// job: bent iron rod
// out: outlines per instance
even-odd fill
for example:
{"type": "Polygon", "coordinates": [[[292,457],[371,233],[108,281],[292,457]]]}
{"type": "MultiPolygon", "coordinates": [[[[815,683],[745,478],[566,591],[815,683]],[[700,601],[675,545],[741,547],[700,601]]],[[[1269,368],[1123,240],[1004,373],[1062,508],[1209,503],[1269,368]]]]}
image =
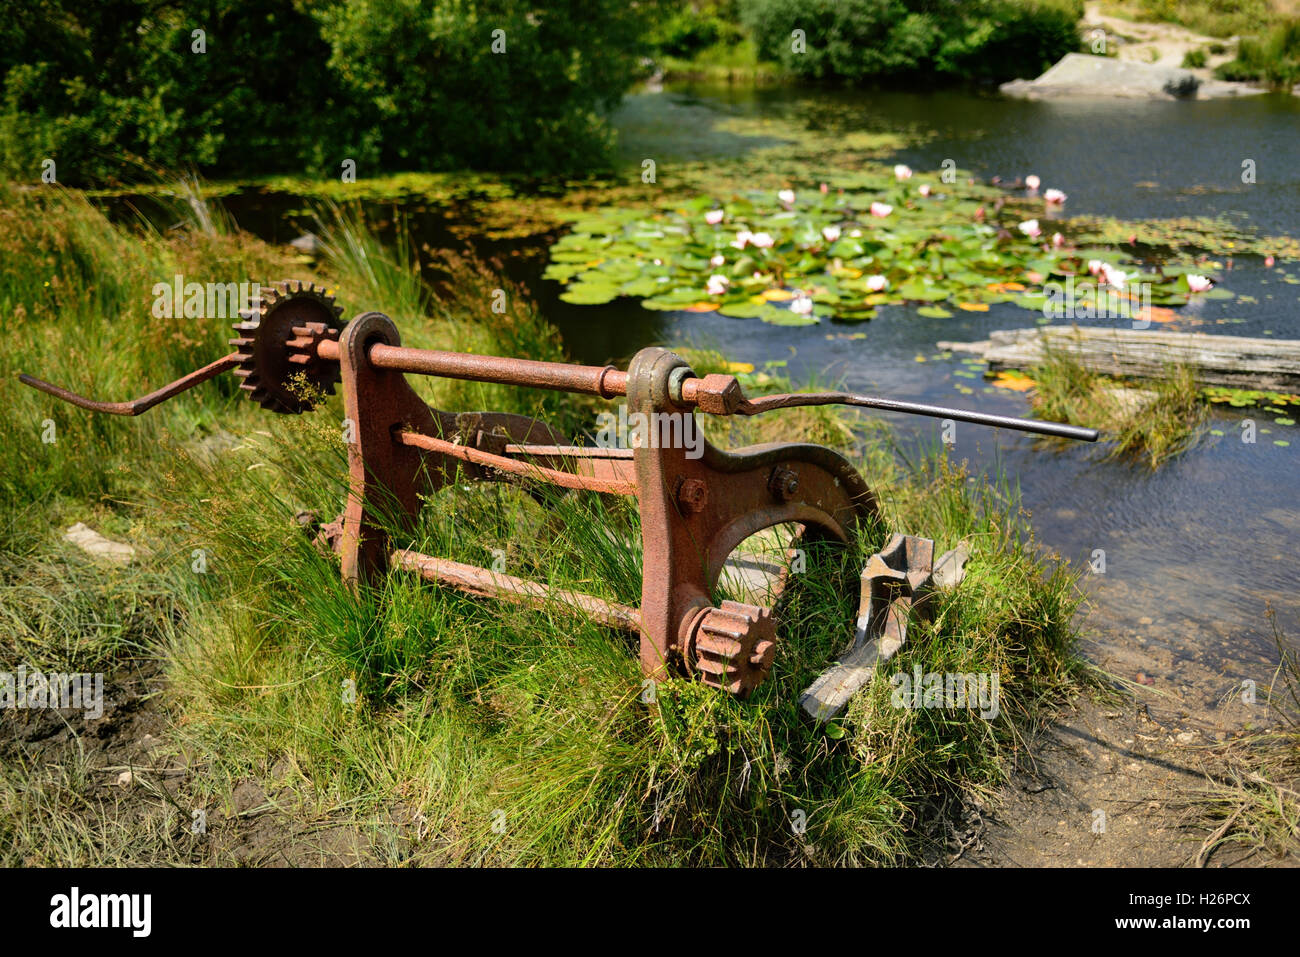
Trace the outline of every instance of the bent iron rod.
{"type": "MultiPolygon", "coordinates": [[[[628,374],[611,366],[600,367],[408,348],[376,343],[369,348],[368,359],[376,367],[409,373],[547,389],[592,395],[608,399],[627,394],[628,374]]],[[[1098,441],[1097,429],[901,401],[845,392],[779,394],[741,400],[733,410],[735,414],[754,415],[785,408],[838,404],[913,414],[1091,442],[1098,441]]],[[[239,364],[239,355],[234,352],[147,395],[127,402],[98,402],[23,373],[18,376],[21,382],[82,408],[109,414],[135,416],[239,364]]],[[[319,358],[338,361],[339,343],[325,339],[316,345],[319,358]]],[[[695,389],[696,399],[682,404],[696,405],[701,389],[695,389]]]]}
{"type": "Polygon", "coordinates": [[[155,391],[137,399],[121,402],[103,402],[93,400],[24,373],[18,375],[19,380],[25,384],[76,406],[92,411],[115,415],[136,416],[173,397],[238,365],[240,361],[238,353],[232,353],[155,391]]]}

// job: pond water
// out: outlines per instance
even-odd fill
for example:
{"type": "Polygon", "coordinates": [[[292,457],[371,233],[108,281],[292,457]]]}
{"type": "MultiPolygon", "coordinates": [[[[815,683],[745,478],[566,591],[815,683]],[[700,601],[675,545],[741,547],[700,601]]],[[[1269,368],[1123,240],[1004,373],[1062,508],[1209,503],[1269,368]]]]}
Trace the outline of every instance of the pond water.
{"type": "MultiPolygon", "coordinates": [[[[735,117],[769,119],[796,131],[808,124],[825,131],[909,130],[925,137],[896,157],[918,169],[936,169],[946,158],[979,176],[1012,179],[1032,172],[1069,195],[1066,213],[1108,215],[1131,219],[1222,215],[1268,234],[1297,235],[1300,225],[1300,97],[1263,97],[1203,102],[1088,101],[1028,102],[958,93],[812,94],[784,89],[685,88],[631,95],[616,116],[626,160],[654,157],[657,163],[732,157],[765,145],[765,139],[735,134],[725,124],[735,117]],[[1255,183],[1241,182],[1245,160],[1254,161],[1255,183]]],[[[1274,423],[1272,413],[1216,408],[1210,427],[1220,431],[1154,474],[1139,466],[1100,461],[1096,449],[959,424],[955,454],[978,469],[1000,469],[1019,485],[1041,543],[1084,566],[1102,550],[1106,571],[1085,576],[1096,623],[1118,639],[1163,648],[1170,671],[1192,659],[1225,680],[1250,677],[1267,684],[1266,663],[1276,660],[1266,602],[1293,645],[1300,633],[1300,429],[1274,423]],[[1260,429],[1254,444],[1241,441],[1241,422],[1249,416],[1260,429]]],[[[942,357],[935,342],[983,339],[990,330],[1031,326],[1038,314],[1005,304],[947,319],[924,319],[911,307],[886,307],[869,323],[792,328],[720,316],[650,311],[627,299],[596,307],[560,302],[560,284],[541,279],[542,250],[507,242],[487,248],[503,256],[513,277],[525,280],[579,362],[623,361],[644,344],[716,346],[737,360],[755,363],[784,358],[796,382],[837,380],[853,391],[1017,415],[1028,414],[1025,396],[989,388],[958,357],[942,357]]],[[[1254,256],[1233,261],[1225,282],[1239,298],[1189,305],[1170,329],[1300,339],[1300,290],[1254,256]]],[[[238,223],[283,242],[291,230],[266,198],[236,195],[228,201],[238,223]]],[[[904,447],[939,442],[936,420],[890,415],[904,447]]],[[[429,212],[411,219],[417,242],[447,243],[446,222],[429,212]]]]}
{"type": "MultiPolygon", "coordinates": [[[[1265,602],[1276,608],[1278,625],[1295,642],[1300,632],[1300,433],[1258,409],[1240,413],[1218,408],[1209,428],[1222,431],[1153,474],[1143,468],[1098,460],[1096,449],[959,424],[955,454],[978,468],[999,468],[1019,484],[1041,542],[1086,567],[1098,549],[1105,552],[1105,573],[1086,576],[1096,617],[1112,630],[1166,647],[1174,663],[1194,657],[1227,677],[1258,676],[1258,663],[1275,658],[1265,602]],[[1241,422],[1248,416],[1270,431],[1251,445],[1241,441],[1241,422]]],[[[1300,98],[1268,97],[1202,102],[1093,101],[1029,102],[957,93],[816,94],[774,90],[690,88],[630,98],[620,116],[626,155],[667,157],[664,144],[687,140],[680,155],[694,160],[744,147],[744,141],[719,133],[692,140],[691,129],[711,129],[722,116],[753,115],[802,120],[830,131],[924,129],[931,134],[923,145],[900,151],[896,158],[918,169],[936,169],[947,157],[978,175],[1011,180],[1031,172],[1069,193],[1067,212],[1137,219],[1221,215],[1273,235],[1297,235],[1300,223],[1300,98]],[[1254,160],[1255,183],[1242,183],[1243,160],[1254,160]]],[[[612,321],[635,339],[715,345],[743,362],[785,357],[795,378],[840,379],[850,390],[1024,416],[1028,405],[1023,395],[979,387],[958,358],[938,358],[935,342],[983,339],[990,330],[1031,326],[1037,316],[1011,305],[993,305],[989,311],[928,320],[907,307],[883,308],[876,320],[860,325],[789,329],[706,314],[633,317],[594,308],[556,311],[572,339],[612,354],[626,353],[596,327],[612,321]],[[976,386],[975,395],[959,395],[957,385],[976,386]]],[[[1174,329],[1300,339],[1300,286],[1287,284],[1257,256],[1233,262],[1227,285],[1259,302],[1202,302],[1186,308],[1174,329]]],[[[905,441],[937,443],[938,423],[917,417],[891,416],[905,441]]]]}

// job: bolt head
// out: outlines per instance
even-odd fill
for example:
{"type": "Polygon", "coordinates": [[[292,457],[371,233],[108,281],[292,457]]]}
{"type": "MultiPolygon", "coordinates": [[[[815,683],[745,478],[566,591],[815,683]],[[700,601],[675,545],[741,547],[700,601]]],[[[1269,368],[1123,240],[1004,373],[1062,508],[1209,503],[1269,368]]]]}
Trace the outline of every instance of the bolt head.
{"type": "Polygon", "coordinates": [[[696,514],[703,510],[708,501],[708,487],[701,479],[689,478],[683,481],[678,489],[677,498],[678,504],[686,514],[696,514]]]}

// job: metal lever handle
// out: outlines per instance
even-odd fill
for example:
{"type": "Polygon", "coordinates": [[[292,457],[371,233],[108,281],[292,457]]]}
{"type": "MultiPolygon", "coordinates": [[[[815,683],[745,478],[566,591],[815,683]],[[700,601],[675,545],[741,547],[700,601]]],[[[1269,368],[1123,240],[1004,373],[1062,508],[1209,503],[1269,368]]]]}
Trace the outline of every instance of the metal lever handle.
{"type": "Polygon", "coordinates": [[[751,415],[783,408],[820,405],[839,404],[915,414],[1005,428],[1090,442],[1096,442],[1100,436],[1098,430],[1064,424],[996,415],[841,392],[797,393],[766,396],[741,402],[736,411],[740,414],[751,415]]]}
{"type": "Polygon", "coordinates": [[[173,397],[238,365],[240,361],[238,353],[232,353],[155,391],[137,399],[121,402],[104,402],[93,400],[24,373],[19,375],[19,380],[27,385],[84,409],[113,415],[136,416],[173,397]]]}

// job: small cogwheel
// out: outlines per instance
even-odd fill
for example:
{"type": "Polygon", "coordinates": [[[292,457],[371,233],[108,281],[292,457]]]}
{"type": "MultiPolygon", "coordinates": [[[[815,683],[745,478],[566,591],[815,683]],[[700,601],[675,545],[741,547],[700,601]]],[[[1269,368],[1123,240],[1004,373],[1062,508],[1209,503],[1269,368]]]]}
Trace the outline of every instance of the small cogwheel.
{"type": "Polygon", "coordinates": [[[317,354],[317,345],[323,339],[339,339],[342,310],[324,289],[297,281],[285,281],[262,289],[260,300],[250,309],[240,312],[242,321],[233,326],[239,337],[229,341],[237,350],[240,361],[234,372],[245,380],[241,386],[252,399],[271,411],[287,414],[300,413],[312,409],[311,396],[298,393],[306,390],[331,395],[340,379],[339,363],[320,359],[317,354]],[[294,380],[300,376],[311,389],[301,390],[294,380]]]}
{"type": "Polygon", "coordinates": [[[775,656],[776,642],[775,625],[769,610],[762,607],[725,600],[721,606],[704,609],[696,620],[685,650],[686,662],[704,684],[725,690],[743,699],[760,684],[770,670],[775,656]]]}

